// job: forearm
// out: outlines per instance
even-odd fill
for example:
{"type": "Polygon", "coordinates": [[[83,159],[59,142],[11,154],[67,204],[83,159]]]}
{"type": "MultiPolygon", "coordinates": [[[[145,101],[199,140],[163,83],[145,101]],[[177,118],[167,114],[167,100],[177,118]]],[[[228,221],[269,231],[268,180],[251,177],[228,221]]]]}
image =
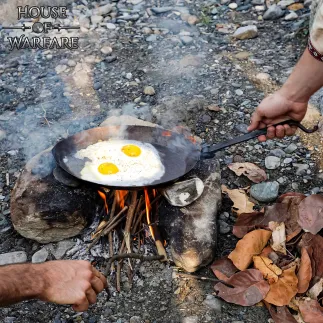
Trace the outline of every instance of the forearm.
{"type": "Polygon", "coordinates": [[[31,299],[38,298],[45,287],[44,284],[45,280],[43,276],[44,272],[39,268],[43,265],[25,264],[17,265],[12,265],[0,267],[0,306],[4,306],[16,303],[25,300],[31,299]]]}
{"type": "Polygon", "coordinates": [[[283,95],[290,100],[296,102],[308,102],[309,98],[318,90],[323,86],[323,62],[316,59],[309,53],[307,48],[299,61],[295,67],[292,73],[286,82],[280,90],[283,95]]]}

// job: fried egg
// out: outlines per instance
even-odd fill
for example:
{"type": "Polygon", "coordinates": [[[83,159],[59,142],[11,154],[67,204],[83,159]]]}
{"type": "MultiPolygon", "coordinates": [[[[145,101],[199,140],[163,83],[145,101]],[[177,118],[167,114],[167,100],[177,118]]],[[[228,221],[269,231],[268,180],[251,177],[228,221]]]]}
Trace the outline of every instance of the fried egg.
{"type": "Polygon", "coordinates": [[[81,178],[88,181],[94,181],[102,185],[121,186],[142,186],[147,185],[161,178],[165,172],[165,168],[155,147],[150,144],[132,140],[110,140],[108,141],[101,141],[91,145],[86,148],[79,151],[75,155],[76,158],[85,160],[85,165],[81,172],[81,178]]]}

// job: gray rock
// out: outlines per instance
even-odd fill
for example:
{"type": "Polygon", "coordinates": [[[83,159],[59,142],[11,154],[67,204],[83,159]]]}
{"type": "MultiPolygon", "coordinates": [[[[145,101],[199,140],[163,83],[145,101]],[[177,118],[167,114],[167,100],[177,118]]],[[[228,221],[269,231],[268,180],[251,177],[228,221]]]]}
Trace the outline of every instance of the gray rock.
{"type": "Polygon", "coordinates": [[[117,60],[117,56],[113,55],[109,56],[108,56],[104,58],[104,61],[108,63],[111,63],[117,60]]]}
{"type": "Polygon", "coordinates": [[[231,231],[231,227],[224,221],[222,220],[220,220],[218,221],[219,225],[219,232],[222,234],[226,234],[230,232],[231,231]]]}
{"type": "Polygon", "coordinates": [[[26,252],[22,251],[15,251],[17,252],[12,252],[1,254],[0,255],[0,266],[5,265],[12,264],[25,263],[27,260],[27,256],[26,252]]]}
{"type": "Polygon", "coordinates": [[[234,126],[235,129],[242,133],[247,134],[248,132],[247,128],[249,127],[245,124],[238,124],[234,126]]]}
{"type": "Polygon", "coordinates": [[[113,10],[113,6],[110,4],[106,4],[106,5],[99,7],[93,10],[93,14],[96,15],[103,15],[103,16],[108,14],[109,13],[113,10]]]}
{"type": "Polygon", "coordinates": [[[282,158],[286,156],[286,153],[281,149],[277,148],[275,149],[271,151],[270,150],[269,156],[274,156],[280,158],[282,158]]]}
{"type": "Polygon", "coordinates": [[[181,321],[181,323],[198,323],[199,321],[198,316],[190,316],[188,317],[184,317],[181,321]]]}
{"type": "Polygon", "coordinates": [[[55,70],[57,74],[59,74],[65,71],[68,67],[65,65],[60,65],[56,66],[55,70]]]}
{"type": "Polygon", "coordinates": [[[250,2],[254,5],[261,5],[265,4],[265,0],[253,0],[250,2]]]}
{"type": "Polygon", "coordinates": [[[45,247],[35,253],[32,257],[32,263],[42,263],[46,261],[49,254],[48,250],[45,247]]]}
{"type": "Polygon", "coordinates": [[[296,12],[293,11],[291,12],[285,16],[284,20],[289,21],[294,20],[298,18],[298,16],[296,12]]]}
{"type": "Polygon", "coordinates": [[[292,143],[285,149],[285,152],[288,154],[290,154],[297,150],[297,148],[298,148],[296,144],[292,143]]]}
{"type": "Polygon", "coordinates": [[[257,27],[253,25],[249,25],[249,26],[240,27],[234,32],[233,37],[238,39],[241,40],[254,38],[258,36],[258,31],[257,27]]]}
{"type": "Polygon", "coordinates": [[[218,313],[221,313],[222,311],[222,306],[223,302],[220,299],[216,298],[212,295],[208,295],[204,301],[203,300],[203,305],[204,305],[210,308],[218,313]]]}
{"type": "Polygon", "coordinates": [[[212,119],[210,115],[206,114],[204,114],[201,119],[202,122],[205,123],[209,123],[212,119]]]}
{"type": "Polygon", "coordinates": [[[94,91],[95,90],[97,90],[101,89],[102,85],[100,82],[95,82],[93,86],[94,91]]]}
{"type": "Polygon", "coordinates": [[[62,259],[68,250],[70,250],[75,244],[75,242],[71,240],[65,240],[58,242],[56,248],[53,248],[51,251],[56,260],[62,259]]]}
{"type": "Polygon", "coordinates": [[[304,3],[304,7],[308,7],[307,8],[311,6],[312,2],[312,0],[305,0],[304,3]]]}
{"type": "Polygon", "coordinates": [[[146,39],[147,42],[153,42],[157,41],[157,35],[153,34],[153,35],[148,36],[146,39]]]}
{"type": "Polygon", "coordinates": [[[235,90],[236,95],[240,96],[243,95],[243,91],[240,89],[236,89],[238,90],[235,90]]]}
{"type": "Polygon", "coordinates": [[[104,17],[103,19],[103,16],[99,15],[93,15],[92,14],[91,19],[92,24],[98,24],[103,21],[104,17]]]}
{"type": "Polygon", "coordinates": [[[180,39],[184,45],[187,45],[193,42],[193,38],[189,36],[181,36],[180,39]]]}
{"type": "Polygon", "coordinates": [[[6,138],[6,132],[5,131],[0,129],[0,141],[6,138]]]}
{"type": "Polygon", "coordinates": [[[255,184],[251,186],[251,188],[250,193],[252,197],[261,202],[269,202],[273,201],[277,198],[279,190],[279,183],[275,181],[273,182],[264,182],[259,184],[255,184]]]}
{"type": "Polygon", "coordinates": [[[296,163],[292,165],[297,168],[296,173],[296,175],[302,175],[306,174],[307,170],[309,169],[309,165],[307,164],[299,164],[296,163]]]}
{"type": "Polygon", "coordinates": [[[284,164],[288,164],[292,163],[293,159],[291,158],[285,158],[283,162],[284,164]]]}
{"type": "Polygon", "coordinates": [[[156,14],[160,14],[168,12],[174,9],[172,8],[174,7],[154,7],[150,9],[156,14]]]}
{"type": "Polygon", "coordinates": [[[155,95],[155,89],[151,86],[147,86],[143,89],[145,90],[143,91],[145,95],[147,95],[151,96],[155,95]]]}
{"type": "Polygon", "coordinates": [[[275,4],[271,6],[270,6],[263,16],[263,19],[266,20],[273,20],[278,19],[284,15],[284,12],[281,7],[275,4]]]}
{"type": "Polygon", "coordinates": [[[129,323],[144,323],[144,320],[140,319],[142,318],[138,316],[134,316],[130,318],[129,323]]]}
{"type": "Polygon", "coordinates": [[[299,186],[298,183],[294,182],[291,184],[292,188],[292,189],[297,190],[298,190],[299,186]]]}
{"type": "Polygon", "coordinates": [[[83,17],[79,19],[79,23],[81,27],[89,29],[90,27],[90,19],[87,17],[83,17]]]}
{"type": "Polygon", "coordinates": [[[280,158],[279,158],[275,156],[269,156],[265,158],[265,167],[268,169],[272,169],[270,170],[277,169],[280,165],[280,158]]]}
{"type": "Polygon", "coordinates": [[[70,67],[75,67],[76,66],[76,62],[73,60],[68,60],[67,66],[68,65],[70,67]]]}
{"type": "Polygon", "coordinates": [[[283,9],[284,9],[295,2],[294,0],[282,0],[278,2],[277,5],[281,7],[283,9]]]}
{"type": "Polygon", "coordinates": [[[101,49],[101,53],[105,54],[103,55],[108,55],[112,53],[113,50],[112,49],[110,46],[103,46],[101,49]]]}
{"type": "Polygon", "coordinates": [[[106,25],[107,29],[112,30],[116,29],[116,25],[112,23],[107,23],[106,25]]]}

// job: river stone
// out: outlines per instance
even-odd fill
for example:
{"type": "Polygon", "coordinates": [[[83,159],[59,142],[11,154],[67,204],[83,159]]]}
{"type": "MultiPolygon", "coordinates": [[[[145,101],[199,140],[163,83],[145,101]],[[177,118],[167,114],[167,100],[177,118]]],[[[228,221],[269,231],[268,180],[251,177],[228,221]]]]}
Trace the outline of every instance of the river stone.
{"type": "Polygon", "coordinates": [[[6,132],[0,129],[0,141],[6,138],[6,132]]]}
{"type": "Polygon", "coordinates": [[[269,156],[265,158],[265,165],[267,169],[271,169],[272,170],[278,168],[280,165],[280,158],[275,156],[269,156]]]}
{"type": "Polygon", "coordinates": [[[293,143],[291,143],[285,150],[285,151],[287,154],[291,154],[292,153],[298,149],[297,145],[293,143]]]}
{"type": "Polygon", "coordinates": [[[204,305],[210,308],[216,312],[221,314],[223,302],[220,299],[216,298],[212,295],[208,295],[204,301],[203,300],[203,305],[204,305]]]}
{"type": "Polygon", "coordinates": [[[176,216],[171,226],[170,241],[170,246],[172,257],[176,265],[182,268],[188,272],[193,272],[207,265],[213,260],[216,248],[217,228],[216,220],[218,211],[220,207],[222,198],[221,187],[221,180],[218,162],[206,162],[205,166],[209,175],[204,182],[204,190],[200,198],[193,203],[186,207],[176,210],[176,216]]]}
{"type": "Polygon", "coordinates": [[[258,32],[257,27],[253,25],[249,25],[249,26],[240,27],[234,32],[233,37],[238,39],[241,40],[249,39],[254,38],[258,36],[258,32]]]}
{"type": "Polygon", "coordinates": [[[280,7],[275,4],[271,6],[270,6],[263,16],[263,19],[266,20],[273,20],[278,19],[284,15],[284,10],[280,7]]]}
{"type": "Polygon", "coordinates": [[[264,182],[259,184],[255,184],[251,186],[250,195],[258,201],[263,202],[269,202],[273,201],[277,198],[279,190],[279,183],[275,181],[273,182],[264,182]]]}
{"type": "Polygon", "coordinates": [[[26,165],[16,183],[11,195],[11,217],[14,228],[24,237],[35,240],[41,243],[46,243],[59,241],[79,234],[86,226],[91,217],[95,211],[96,199],[96,193],[94,189],[85,184],[78,188],[72,188],[64,185],[57,181],[52,174],[56,165],[50,148],[32,158],[26,165]]]}
{"type": "Polygon", "coordinates": [[[32,263],[42,263],[46,261],[49,254],[49,253],[45,246],[44,248],[41,249],[35,253],[32,257],[32,263]]]}
{"type": "Polygon", "coordinates": [[[199,321],[198,316],[190,316],[188,317],[184,317],[181,321],[181,323],[198,323],[199,321]]]}
{"type": "Polygon", "coordinates": [[[272,149],[274,150],[270,151],[269,155],[272,156],[279,157],[277,158],[282,158],[286,156],[286,154],[282,149],[276,148],[277,149],[272,149]]]}
{"type": "Polygon", "coordinates": [[[110,4],[106,4],[106,5],[99,7],[93,10],[93,15],[105,15],[109,13],[113,10],[113,6],[110,4]]]}
{"type": "Polygon", "coordinates": [[[15,251],[17,252],[12,252],[1,254],[0,255],[0,266],[6,265],[13,264],[25,263],[27,260],[27,256],[26,252],[22,251],[15,251]]]}

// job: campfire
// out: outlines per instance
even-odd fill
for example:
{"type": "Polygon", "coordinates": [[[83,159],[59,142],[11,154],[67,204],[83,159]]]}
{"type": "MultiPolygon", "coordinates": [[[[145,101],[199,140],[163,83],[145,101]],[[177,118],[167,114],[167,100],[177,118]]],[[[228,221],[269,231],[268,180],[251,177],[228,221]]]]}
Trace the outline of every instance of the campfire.
{"type": "Polygon", "coordinates": [[[129,280],[131,280],[133,268],[131,258],[138,258],[144,260],[138,253],[134,253],[134,250],[139,251],[142,244],[146,242],[155,244],[156,250],[158,255],[150,260],[166,260],[167,256],[164,246],[166,242],[162,239],[158,227],[158,203],[161,197],[156,189],[145,189],[140,191],[116,190],[110,190],[103,188],[97,191],[102,201],[102,211],[99,213],[102,219],[97,228],[92,234],[92,241],[88,248],[91,249],[94,245],[98,243],[101,237],[107,236],[110,259],[107,270],[107,272],[116,273],[116,288],[119,292],[121,288],[120,276],[124,258],[130,258],[128,264],[129,268],[128,272],[129,280]],[[116,234],[119,239],[113,239],[116,234]]]}

